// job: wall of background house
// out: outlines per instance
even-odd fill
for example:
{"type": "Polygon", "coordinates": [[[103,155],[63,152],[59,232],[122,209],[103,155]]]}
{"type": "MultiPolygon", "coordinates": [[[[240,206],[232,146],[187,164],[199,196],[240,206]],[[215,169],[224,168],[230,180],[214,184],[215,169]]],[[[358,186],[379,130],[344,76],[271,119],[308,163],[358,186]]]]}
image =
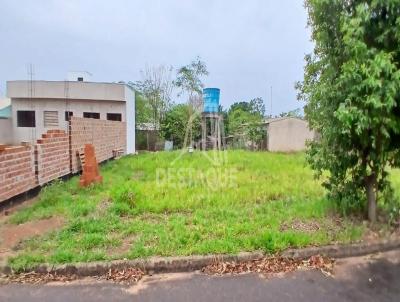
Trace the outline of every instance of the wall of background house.
{"type": "Polygon", "coordinates": [[[306,141],[314,139],[314,132],[309,129],[307,122],[296,118],[285,118],[285,119],[274,121],[269,123],[267,127],[268,147],[268,151],[279,151],[283,152],[300,151],[306,149],[306,141]]]}
{"type": "Polygon", "coordinates": [[[13,140],[12,135],[12,120],[10,119],[1,119],[0,117],[0,144],[12,144],[13,140]]]}
{"type": "Polygon", "coordinates": [[[72,111],[74,117],[83,117],[83,112],[96,112],[100,113],[100,119],[107,120],[107,113],[120,113],[122,117],[122,121],[126,121],[126,110],[125,102],[121,101],[93,100],[68,99],[68,101],[64,99],[43,99],[35,98],[31,99],[27,98],[12,98],[12,104],[13,138],[13,143],[18,144],[22,142],[26,142],[35,143],[37,139],[40,139],[42,134],[51,129],[56,129],[68,131],[68,121],[65,120],[65,111],[72,111]],[[17,110],[35,110],[36,128],[21,127],[17,127],[17,110]],[[58,126],[45,127],[44,122],[44,111],[58,111],[58,126]]]}
{"type": "Polygon", "coordinates": [[[126,154],[127,148],[127,137],[126,132],[127,130],[125,122],[121,122],[109,121],[94,119],[72,117],[70,127],[70,136],[72,164],[72,172],[74,173],[80,171],[80,164],[79,159],[76,155],[76,152],[83,152],[84,145],[88,143],[93,144],[95,148],[96,156],[98,163],[113,157],[113,150],[122,149],[126,154]]]}
{"type": "Polygon", "coordinates": [[[0,151],[0,201],[2,201],[27,191],[37,186],[35,171],[34,148],[33,146],[14,146],[12,147],[8,147],[4,150],[0,151]]]}
{"type": "Polygon", "coordinates": [[[127,128],[126,132],[127,136],[126,147],[126,153],[128,154],[132,154],[136,152],[135,147],[136,141],[135,143],[136,137],[135,139],[136,117],[135,105],[136,101],[135,97],[135,92],[130,88],[127,86],[125,86],[125,92],[124,92],[126,99],[126,119],[122,119],[127,122],[127,128]]]}

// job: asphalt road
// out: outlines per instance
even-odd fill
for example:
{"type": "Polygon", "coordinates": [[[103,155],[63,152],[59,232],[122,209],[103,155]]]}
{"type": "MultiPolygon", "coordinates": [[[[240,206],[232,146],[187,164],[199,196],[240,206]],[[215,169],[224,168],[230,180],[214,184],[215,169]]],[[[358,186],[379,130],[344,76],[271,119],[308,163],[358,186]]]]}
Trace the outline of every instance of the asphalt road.
{"type": "Polygon", "coordinates": [[[4,302],[9,301],[94,301],[98,302],[105,301],[169,301],[173,302],[202,301],[288,301],[305,301],[309,302],[318,301],[400,301],[400,250],[380,254],[340,260],[336,265],[334,277],[328,277],[317,271],[302,271],[266,279],[255,274],[219,277],[203,275],[199,273],[158,275],[147,277],[137,284],[129,287],[111,283],[101,283],[88,280],[81,280],[67,284],[57,283],[45,285],[29,285],[13,284],[0,286],[0,301],[4,302]]]}

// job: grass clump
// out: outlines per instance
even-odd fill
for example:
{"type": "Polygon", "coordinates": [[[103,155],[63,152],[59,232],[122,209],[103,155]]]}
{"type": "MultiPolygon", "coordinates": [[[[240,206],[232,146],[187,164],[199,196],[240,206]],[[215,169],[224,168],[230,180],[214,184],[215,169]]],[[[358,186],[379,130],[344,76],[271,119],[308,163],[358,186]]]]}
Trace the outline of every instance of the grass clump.
{"type": "Polygon", "coordinates": [[[138,200],[139,196],[138,190],[136,188],[136,184],[132,181],[128,181],[120,186],[117,186],[111,189],[110,194],[111,199],[113,203],[110,209],[111,212],[119,216],[125,216],[131,214],[133,209],[135,208],[136,201],[138,200]]]}

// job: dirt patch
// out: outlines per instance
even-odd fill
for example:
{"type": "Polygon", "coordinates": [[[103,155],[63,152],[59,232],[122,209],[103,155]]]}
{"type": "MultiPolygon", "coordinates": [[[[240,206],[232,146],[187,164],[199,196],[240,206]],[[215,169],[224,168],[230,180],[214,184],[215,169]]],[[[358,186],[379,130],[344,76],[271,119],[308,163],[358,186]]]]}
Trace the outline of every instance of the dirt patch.
{"type": "Polygon", "coordinates": [[[110,199],[103,199],[97,206],[97,211],[94,213],[102,216],[103,215],[104,215],[112,204],[112,200],[110,199]]]}
{"type": "Polygon", "coordinates": [[[0,224],[4,222],[9,218],[7,217],[18,211],[24,208],[31,206],[39,200],[38,196],[37,196],[21,202],[19,202],[7,208],[0,211],[0,224]]]}
{"type": "Polygon", "coordinates": [[[128,253],[131,247],[137,239],[137,236],[130,236],[128,237],[123,239],[122,243],[120,246],[107,249],[107,255],[112,256],[123,256],[127,253],[128,253]]]}
{"type": "Polygon", "coordinates": [[[164,222],[168,220],[168,215],[164,214],[163,214],[144,213],[137,217],[138,220],[151,224],[158,224],[164,221],[164,222]]]}
{"type": "Polygon", "coordinates": [[[304,222],[298,219],[294,219],[291,223],[285,223],[281,224],[280,229],[280,231],[294,230],[295,231],[308,232],[310,233],[318,231],[320,228],[320,226],[317,222],[313,221],[304,222]]]}
{"type": "Polygon", "coordinates": [[[60,217],[53,217],[51,218],[37,221],[33,221],[18,225],[3,225],[0,231],[0,254],[9,250],[15,247],[21,241],[37,235],[42,235],[49,232],[59,228],[64,224],[64,219],[60,217]]]}

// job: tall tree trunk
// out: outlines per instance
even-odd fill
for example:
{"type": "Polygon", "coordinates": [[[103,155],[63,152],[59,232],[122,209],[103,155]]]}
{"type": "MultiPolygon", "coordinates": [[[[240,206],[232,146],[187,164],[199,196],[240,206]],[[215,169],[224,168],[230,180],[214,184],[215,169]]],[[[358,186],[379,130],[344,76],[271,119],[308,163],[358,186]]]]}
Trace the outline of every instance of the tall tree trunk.
{"type": "Polygon", "coordinates": [[[366,189],[368,205],[368,218],[370,222],[375,223],[376,221],[376,209],[377,205],[376,198],[376,190],[375,192],[376,186],[376,176],[377,175],[373,174],[367,177],[366,178],[366,189]]]}

